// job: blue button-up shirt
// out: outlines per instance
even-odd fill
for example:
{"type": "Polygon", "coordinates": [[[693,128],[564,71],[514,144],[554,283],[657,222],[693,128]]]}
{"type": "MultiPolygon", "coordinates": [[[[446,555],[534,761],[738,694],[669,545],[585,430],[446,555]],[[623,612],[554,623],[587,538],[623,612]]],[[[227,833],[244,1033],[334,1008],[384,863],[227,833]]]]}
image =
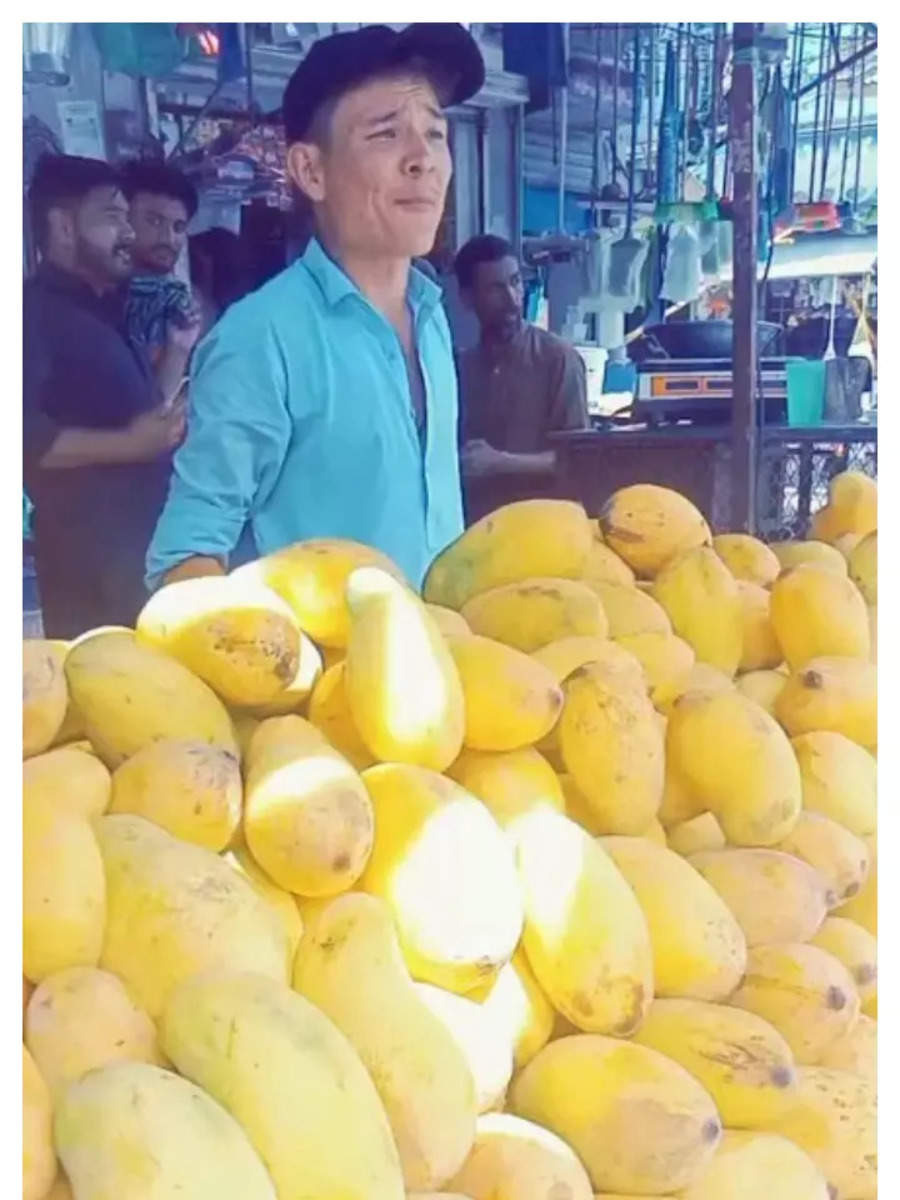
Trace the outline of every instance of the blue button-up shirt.
{"type": "Polygon", "coordinates": [[[426,426],[422,439],[417,429],[403,349],[395,331],[314,239],[303,257],[255,293],[233,306],[198,347],[194,357],[188,436],[175,457],[169,495],[147,554],[148,585],[156,586],[168,570],[192,555],[231,556],[248,520],[260,555],[311,537],[345,537],[374,546],[391,557],[417,587],[433,557],[461,533],[463,526],[457,447],[457,386],[450,334],[438,286],[412,268],[407,295],[425,387],[426,426]]]}

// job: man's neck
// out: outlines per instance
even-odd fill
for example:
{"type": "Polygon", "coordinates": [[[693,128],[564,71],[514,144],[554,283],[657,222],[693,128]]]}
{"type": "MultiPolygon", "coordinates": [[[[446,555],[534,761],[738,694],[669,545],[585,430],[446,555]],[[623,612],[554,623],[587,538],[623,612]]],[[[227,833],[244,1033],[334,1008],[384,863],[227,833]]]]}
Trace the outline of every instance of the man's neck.
{"type": "Polygon", "coordinates": [[[512,332],[494,330],[485,327],[481,328],[481,345],[488,353],[501,353],[507,348],[512,346],[520,336],[524,328],[524,321],[518,324],[512,332]]]}
{"type": "Polygon", "coordinates": [[[333,260],[337,262],[367,300],[392,323],[401,318],[405,308],[411,262],[410,258],[389,258],[369,256],[342,249],[321,232],[319,238],[325,250],[333,260]]]}

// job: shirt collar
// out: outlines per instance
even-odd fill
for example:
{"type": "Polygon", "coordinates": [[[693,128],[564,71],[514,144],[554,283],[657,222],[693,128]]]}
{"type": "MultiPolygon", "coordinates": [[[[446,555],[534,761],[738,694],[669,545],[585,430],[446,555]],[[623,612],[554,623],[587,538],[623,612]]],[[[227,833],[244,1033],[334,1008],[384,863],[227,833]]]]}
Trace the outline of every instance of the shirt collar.
{"type": "MultiPolygon", "coordinates": [[[[336,261],[329,256],[316,238],[311,238],[301,260],[318,284],[327,302],[334,308],[347,297],[353,295],[364,298],[357,287],[336,261]]],[[[434,309],[441,300],[442,289],[413,266],[409,274],[407,293],[414,314],[434,309]]]]}

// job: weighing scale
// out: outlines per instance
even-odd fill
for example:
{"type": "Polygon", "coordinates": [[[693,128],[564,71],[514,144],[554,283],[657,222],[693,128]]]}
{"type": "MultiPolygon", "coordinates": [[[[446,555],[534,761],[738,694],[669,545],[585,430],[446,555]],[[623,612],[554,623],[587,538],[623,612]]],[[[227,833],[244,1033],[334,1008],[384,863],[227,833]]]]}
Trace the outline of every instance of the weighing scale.
{"type": "MultiPolygon", "coordinates": [[[[638,379],[632,411],[633,419],[651,426],[674,421],[685,421],[703,424],[727,423],[731,418],[731,404],[733,388],[732,363],[726,359],[658,359],[646,361],[638,365],[638,379]]],[[[764,404],[766,423],[784,423],[786,418],[787,379],[785,358],[763,358],[760,362],[759,394],[764,404]]]]}

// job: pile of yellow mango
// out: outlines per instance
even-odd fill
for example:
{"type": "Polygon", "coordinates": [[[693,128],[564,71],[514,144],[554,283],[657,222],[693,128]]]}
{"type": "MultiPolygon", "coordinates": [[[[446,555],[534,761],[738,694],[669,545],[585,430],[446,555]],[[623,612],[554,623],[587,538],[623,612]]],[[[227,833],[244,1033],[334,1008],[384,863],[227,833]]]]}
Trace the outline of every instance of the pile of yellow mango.
{"type": "Polygon", "coordinates": [[[868,1200],[876,1196],[876,484],[851,471],[835,478],[810,540],[769,545],[744,534],[715,535],[687,498],[651,484],[616,491],[596,519],[568,500],[527,500],[493,512],[436,558],[419,596],[380,553],[347,541],[302,542],[219,578],[178,581],[151,598],[133,630],[92,630],[71,644],[29,640],[24,646],[23,946],[24,1200],[436,1200],[582,1200],[669,1196],[689,1200],[868,1200]]]}

